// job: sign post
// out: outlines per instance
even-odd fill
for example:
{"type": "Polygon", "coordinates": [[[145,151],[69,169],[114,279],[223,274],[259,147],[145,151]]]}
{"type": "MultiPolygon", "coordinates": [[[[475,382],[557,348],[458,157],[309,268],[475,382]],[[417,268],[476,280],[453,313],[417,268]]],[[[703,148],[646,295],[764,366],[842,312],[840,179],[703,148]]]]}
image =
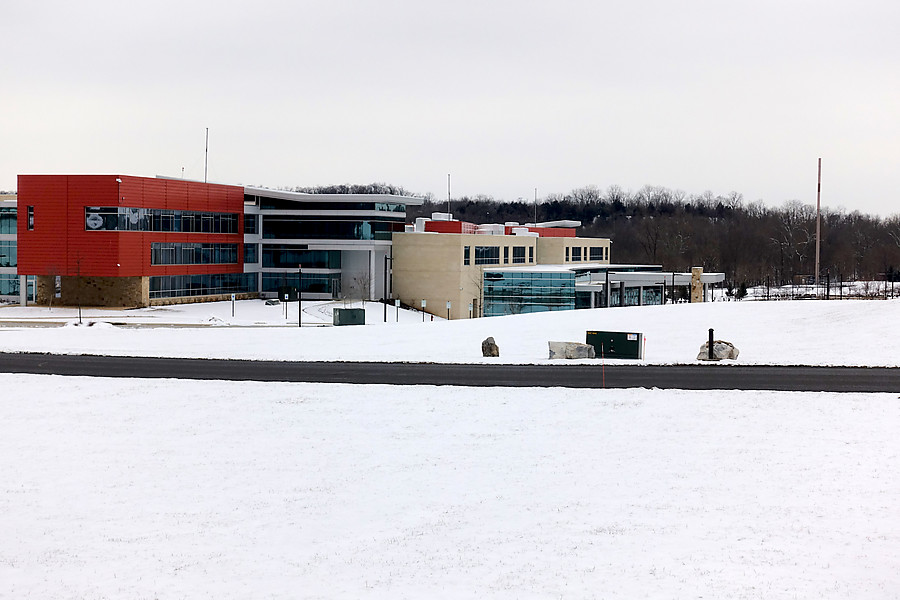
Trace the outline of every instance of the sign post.
{"type": "Polygon", "coordinates": [[[421,302],[422,316],[422,321],[425,322],[425,316],[426,300],[422,298],[421,302]]]}

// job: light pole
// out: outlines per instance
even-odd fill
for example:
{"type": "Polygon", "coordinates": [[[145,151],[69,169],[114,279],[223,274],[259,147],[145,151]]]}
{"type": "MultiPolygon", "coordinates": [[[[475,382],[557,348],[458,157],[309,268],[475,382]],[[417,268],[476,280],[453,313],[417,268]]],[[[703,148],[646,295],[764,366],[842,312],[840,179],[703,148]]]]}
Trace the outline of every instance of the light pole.
{"type": "Polygon", "coordinates": [[[384,258],[385,258],[384,267],[384,293],[383,297],[384,309],[384,322],[387,323],[387,311],[388,289],[388,264],[389,260],[392,263],[393,258],[386,254],[384,258]]]}
{"type": "Polygon", "coordinates": [[[302,307],[301,298],[302,276],[302,264],[298,264],[298,286],[297,290],[298,300],[298,328],[302,326],[302,307]]]}
{"type": "Polygon", "coordinates": [[[80,270],[81,259],[80,254],[76,260],[77,274],[77,281],[78,287],[77,291],[78,299],[78,311],[79,325],[83,324],[82,323],[82,300],[81,296],[82,290],[82,286],[80,270]]]}

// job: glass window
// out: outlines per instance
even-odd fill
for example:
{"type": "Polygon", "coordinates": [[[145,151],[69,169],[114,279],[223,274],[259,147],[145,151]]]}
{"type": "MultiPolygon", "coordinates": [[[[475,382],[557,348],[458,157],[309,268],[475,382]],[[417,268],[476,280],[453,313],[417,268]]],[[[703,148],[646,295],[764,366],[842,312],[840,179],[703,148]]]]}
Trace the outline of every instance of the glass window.
{"type": "Polygon", "coordinates": [[[263,244],[262,249],[262,266],[266,268],[278,268],[295,269],[299,265],[308,268],[341,269],[341,251],[335,250],[308,250],[305,245],[294,246],[286,245],[277,245],[263,244]]]}
{"type": "Polygon", "coordinates": [[[565,261],[568,262],[570,261],[570,249],[571,248],[567,247],[565,249],[565,261]]]}
{"type": "Polygon", "coordinates": [[[237,264],[237,244],[170,243],[165,242],[163,243],[151,243],[151,264],[156,265],[222,264],[237,264]]]}
{"type": "Polygon", "coordinates": [[[0,277],[0,295],[7,295],[9,296],[18,295],[20,290],[19,279],[19,275],[13,274],[2,274],[0,277]]]}
{"type": "Polygon", "coordinates": [[[0,241],[0,266],[5,267],[13,267],[17,266],[17,241],[0,241]]]}
{"type": "Polygon", "coordinates": [[[505,264],[509,264],[509,248],[508,246],[504,246],[504,253],[503,251],[504,257],[504,262],[505,264]]]}
{"type": "Polygon", "coordinates": [[[17,208],[13,207],[2,207],[0,210],[0,234],[17,234],[17,208]]]}
{"type": "Polygon", "coordinates": [[[590,247],[590,261],[599,261],[603,260],[603,256],[602,247],[590,247]]]}
{"type": "Polygon", "coordinates": [[[499,246],[475,246],[475,265],[500,264],[500,250],[499,246]]]}
{"type": "Polygon", "coordinates": [[[221,274],[182,275],[166,276],[150,276],[149,281],[151,298],[215,295],[220,295],[232,293],[249,293],[258,291],[257,278],[256,273],[228,273],[221,274]]]}
{"type": "Polygon", "coordinates": [[[463,258],[463,264],[466,265],[470,265],[470,251],[471,247],[470,246],[466,246],[464,247],[463,258]]]}
{"type": "Polygon", "coordinates": [[[27,206],[27,230],[34,230],[34,206],[27,206]]]}
{"type": "Polygon", "coordinates": [[[404,222],[373,219],[369,220],[342,220],[333,217],[325,218],[311,218],[303,216],[279,215],[273,215],[264,217],[262,224],[262,237],[269,239],[345,239],[368,240],[391,240],[393,232],[403,232],[405,228],[404,222]]]}
{"type": "Polygon", "coordinates": [[[244,216],[244,233],[254,235],[258,233],[258,215],[246,214],[244,216]]]}
{"type": "Polygon", "coordinates": [[[259,262],[259,244],[244,244],[244,264],[255,264],[259,262]]]}
{"type": "Polygon", "coordinates": [[[534,262],[534,248],[535,247],[531,246],[528,249],[528,253],[529,257],[527,262],[532,263],[534,262]]]}
{"type": "Polygon", "coordinates": [[[484,274],[483,290],[484,294],[483,308],[485,316],[495,316],[557,310],[575,309],[575,296],[574,273],[510,273],[491,271],[484,274]]]}
{"type": "Polygon", "coordinates": [[[174,211],[166,209],[150,209],[130,207],[85,207],[85,229],[100,231],[137,231],[225,233],[232,234],[237,233],[238,214],[234,213],[212,213],[192,211],[174,211]]]}
{"type": "Polygon", "coordinates": [[[581,247],[572,247],[572,256],[571,260],[574,261],[581,261],[582,250],[581,247]]]}
{"type": "Polygon", "coordinates": [[[525,264],[525,247],[521,247],[517,246],[518,247],[513,247],[513,264],[525,264]]]}
{"type": "MultiPolygon", "coordinates": [[[[339,296],[341,287],[341,273],[326,273],[322,274],[302,272],[302,274],[302,280],[299,286],[301,293],[329,294],[333,297],[339,296]]],[[[280,273],[262,273],[262,292],[278,292],[280,288],[289,287],[297,288],[300,274],[296,271],[280,273]]]]}

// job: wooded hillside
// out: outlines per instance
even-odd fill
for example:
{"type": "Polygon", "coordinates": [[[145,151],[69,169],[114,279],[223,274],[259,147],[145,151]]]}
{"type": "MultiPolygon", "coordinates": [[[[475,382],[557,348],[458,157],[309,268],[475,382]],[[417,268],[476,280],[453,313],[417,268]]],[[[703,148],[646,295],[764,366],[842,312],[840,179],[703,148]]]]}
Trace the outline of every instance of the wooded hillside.
{"type": "MultiPolygon", "coordinates": [[[[688,270],[692,266],[725,273],[730,284],[764,284],[768,278],[773,285],[789,283],[794,275],[813,275],[815,268],[815,206],[797,201],[791,201],[772,209],[759,202],[745,203],[738,192],[722,196],[709,193],[690,195],[660,187],[647,186],[632,194],[612,185],[605,192],[593,187],[579,188],[567,194],[554,194],[537,202],[506,202],[483,196],[456,198],[450,204],[455,218],[476,223],[516,221],[524,223],[538,221],[569,219],[582,221],[578,235],[590,237],[610,237],[613,262],[660,264],[667,270],[688,270]]],[[[822,208],[821,277],[829,273],[833,279],[900,279],[900,216],[885,219],[857,213],[822,208]]],[[[448,203],[428,199],[422,207],[408,207],[408,217],[429,216],[433,211],[446,212],[448,203]]]]}

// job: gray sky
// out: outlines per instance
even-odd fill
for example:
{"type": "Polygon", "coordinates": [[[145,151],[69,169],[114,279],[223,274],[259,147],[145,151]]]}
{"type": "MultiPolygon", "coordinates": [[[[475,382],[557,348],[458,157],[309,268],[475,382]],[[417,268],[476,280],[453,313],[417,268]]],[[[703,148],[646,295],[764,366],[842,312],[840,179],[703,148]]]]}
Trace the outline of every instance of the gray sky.
{"type": "Polygon", "coordinates": [[[209,180],[226,183],[281,186],[387,182],[444,199],[451,172],[453,197],[482,193],[511,200],[592,185],[636,190],[649,183],[693,193],[735,191],[774,206],[792,198],[815,203],[816,158],[823,157],[823,205],[886,215],[900,212],[900,4],[894,0],[687,1],[525,0],[426,2],[421,0],[202,2],[165,0],[137,1],[9,1],[0,9],[3,59],[0,63],[0,189],[14,189],[18,173],[116,173],[203,178],[205,128],[209,126],[209,180]]]}

